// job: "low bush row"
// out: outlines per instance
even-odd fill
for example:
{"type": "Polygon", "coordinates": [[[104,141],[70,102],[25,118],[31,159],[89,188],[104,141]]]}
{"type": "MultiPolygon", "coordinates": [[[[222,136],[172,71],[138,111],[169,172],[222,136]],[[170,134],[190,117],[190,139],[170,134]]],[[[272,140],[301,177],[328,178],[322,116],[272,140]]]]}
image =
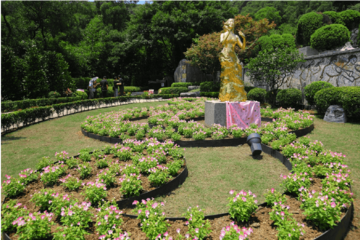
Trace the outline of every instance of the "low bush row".
{"type": "MultiPolygon", "coordinates": [[[[5,114],[1,114],[1,123],[3,128],[8,129],[13,125],[17,125],[24,122],[24,125],[34,122],[36,118],[40,118],[44,120],[49,117],[55,112],[59,114],[65,110],[65,109],[69,110],[73,108],[77,110],[83,107],[97,106],[102,103],[113,103],[125,101],[129,99],[140,98],[135,96],[122,96],[115,98],[102,98],[87,100],[89,99],[64,103],[54,104],[50,106],[39,107],[35,107],[9,113],[5,114]]],[[[176,97],[179,95],[163,94],[157,94],[155,95],[150,95],[149,98],[160,98],[166,99],[176,97]]]]}
{"type": "Polygon", "coordinates": [[[1,108],[2,112],[16,111],[17,110],[21,109],[25,109],[33,107],[41,107],[55,104],[72,102],[77,101],[78,101],[82,98],[79,97],[66,97],[62,98],[50,98],[34,99],[15,101],[7,101],[1,102],[1,108]]]}
{"type": "Polygon", "coordinates": [[[187,87],[166,87],[164,88],[160,88],[158,92],[160,94],[179,94],[184,92],[188,92],[189,91],[187,87]]]}
{"type": "Polygon", "coordinates": [[[176,82],[172,83],[171,87],[181,87],[196,86],[200,86],[201,83],[199,82],[176,82]]]}

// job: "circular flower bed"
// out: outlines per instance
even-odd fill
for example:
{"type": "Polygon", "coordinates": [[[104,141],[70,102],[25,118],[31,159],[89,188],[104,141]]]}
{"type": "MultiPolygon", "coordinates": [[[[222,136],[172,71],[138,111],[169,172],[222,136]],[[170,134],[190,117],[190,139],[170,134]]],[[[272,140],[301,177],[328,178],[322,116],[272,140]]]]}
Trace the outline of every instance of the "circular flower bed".
{"type": "MultiPolygon", "coordinates": [[[[97,154],[113,154],[108,170],[100,172],[95,181],[90,181],[85,184],[68,173],[71,167],[83,169],[75,158],[66,158],[66,152],[56,154],[59,163],[53,166],[46,157],[40,161],[38,168],[42,170],[41,176],[29,169],[23,171],[18,179],[9,178],[3,184],[3,189],[9,196],[3,205],[2,218],[2,231],[10,234],[13,239],[27,239],[44,238],[53,235],[55,239],[112,239],[206,239],[206,237],[225,239],[261,239],[268,238],[276,227],[276,236],[280,239],[297,239],[314,238],[338,224],[352,204],[349,173],[344,161],[345,155],[325,150],[321,142],[313,141],[306,137],[296,138],[295,134],[288,131],[310,127],[313,123],[313,117],[304,112],[295,113],[290,109],[286,110],[282,109],[273,112],[269,109],[262,109],[262,116],[277,118],[272,123],[268,123],[260,128],[238,129],[234,127],[228,129],[218,126],[212,129],[211,136],[220,131],[225,136],[227,130],[229,135],[243,137],[253,132],[261,133],[262,141],[272,153],[279,153],[289,160],[292,165],[292,172],[285,176],[280,176],[283,180],[282,184],[286,191],[284,195],[272,189],[265,193],[266,202],[258,207],[256,197],[251,191],[238,191],[230,190],[229,205],[229,216],[225,216],[220,220],[208,220],[199,207],[191,207],[184,215],[185,219],[170,223],[161,208],[165,203],[157,203],[151,198],[132,201],[137,220],[123,214],[114,200],[102,201],[106,196],[102,194],[110,181],[109,173],[117,169],[119,176],[117,184],[121,187],[129,182],[134,183],[127,185],[130,192],[139,185],[136,182],[140,173],[147,174],[147,179],[155,185],[165,182],[173,167],[184,164],[181,159],[183,153],[169,141],[161,143],[154,139],[141,142],[135,140],[138,131],[145,131],[145,138],[151,129],[145,125],[139,130],[134,129],[131,122],[124,122],[124,114],[128,114],[127,119],[131,117],[129,112],[118,114],[116,119],[111,119],[111,115],[102,115],[102,122],[100,117],[90,118],[81,127],[94,130],[105,129],[118,130],[128,136],[123,138],[123,144],[105,148],[103,152],[95,152],[90,159],[99,166],[106,168],[107,157],[96,158],[97,154]],[[61,181],[63,186],[42,190],[30,188],[34,183],[51,184],[61,181]],[[83,190],[83,196],[72,190],[73,196],[56,194],[56,188],[76,189],[76,186],[83,190]],[[34,191],[30,199],[25,200],[21,192],[34,191]],[[136,167],[128,167],[123,161],[131,161],[136,167]],[[53,224],[57,225],[59,229],[54,229],[53,224]],[[81,203],[75,201],[84,198],[81,203]]],[[[173,118],[180,110],[170,117],[157,116],[160,111],[165,112],[184,103],[176,103],[161,109],[149,109],[152,117],[163,120],[155,123],[165,129],[171,124],[166,118],[173,118]]],[[[189,138],[195,139],[195,132],[190,133],[194,128],[202,128],[195,122],[181,122],[177,127],[177,135],[181,132],[189,138]]],[[[85,164],[90,154],[82,151],[78,157],[85,164]]],[[[201,106],[195,105],[191,110],[200,112],[201,106]]],[[[160,135],[154,137],[163,141],[165,137],[160,135]]],[[[198,129],[197,134],[202,131],[206,130],[198,129]]],[[[152,134],[159,133],[153,130],[152,134]]]]}

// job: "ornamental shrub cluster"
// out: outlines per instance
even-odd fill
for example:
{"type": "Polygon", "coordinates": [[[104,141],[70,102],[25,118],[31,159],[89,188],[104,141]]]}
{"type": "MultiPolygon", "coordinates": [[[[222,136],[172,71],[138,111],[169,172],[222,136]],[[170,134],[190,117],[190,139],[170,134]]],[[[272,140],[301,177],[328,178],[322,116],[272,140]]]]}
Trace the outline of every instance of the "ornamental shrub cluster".
{"type": "Polygon", "coordinates": [[[292,49],[296,48],[295,39],[291,34],[283,34],[281,35],[277,34],[273,34],[269,36],[265,35],[259,38],[259,41],[260,45],[259,50],[264,51],[262,50],[273,51],[277,48],[281,48],[292,49]]]}
{"type": "Polygon", "coordinates": [[[353,119],[351,120],[359,121],[360,117],[360,87],[358,86],[356,87],[336,87],[323,89],[317,92],[314,97],[317,111],[321,114],[325,114],[327,108],[331,105],[341,105],[344,110],[346,115],[348,119],[353,119]]]}
{"type": "Polygon", "coordinates": [[[166,87],[164,88],[160,88],[158,93],[165,94],[179,94],[184,92],[188,92],[189,91],[187,87],[166,87]]]}
{"type": "Polygon", "coordinates": [[[319,50],[329,50],[334,48],[343,46],[347,42],[350,40],[350,32],[346,26],[339,24],[330,24],[332,25],[327,25],[320,28],[315,31],[311,36],[310,43],[312,48],[319,50]]]}
{"type": "Polygon", "coordinates": [[[315,105],[314,95],[315,97],[315,95],[318,91],[323,89],[328,88],[334,87],[333,85],[327,82],[323,81],[317,81],[307,85],[304,89],[305,93],[305,97],[309,105],[315,105]]]}
{"type": "Polygon", "coordinates": [[[257,101],[261,103],[264,103],[265,102],[266,90],[261,88],[255,88],[249,91],[247,96],[249,100],[253,100],[257,101]]]}
{"type": "Polygon", "coordinates": [[[205,81],[207,82],[202,82],[200,85],[200,92],[219,92],[220,90],[220,82],[219,82],[205,81]]]}
{"type": "Polygon", "coordinates": [[[296,106],[300,104],[302,100],[302,92],[299,90],[294,88],[291,88],[287,89],[282,89],[277,93],[276,100],[280,105],[281,106],[285,108],[292,107],[296,106]]]}
{"type": "Polygon", "coordinates": [[[310,44],[310,39],[312,34],[318,29],[323,26],[323,15],[314,12],[310,12],[301,16],[298,22],[296,34],[296,39],[297,43],[305,46],[309,46],[310,44]]]}
{"type": "Polygon", "coordinates": [[[196,86],[200,86],[201,83],[199,82],[176,82],[172,83],[171,87],[181,87],[196,86]]]}

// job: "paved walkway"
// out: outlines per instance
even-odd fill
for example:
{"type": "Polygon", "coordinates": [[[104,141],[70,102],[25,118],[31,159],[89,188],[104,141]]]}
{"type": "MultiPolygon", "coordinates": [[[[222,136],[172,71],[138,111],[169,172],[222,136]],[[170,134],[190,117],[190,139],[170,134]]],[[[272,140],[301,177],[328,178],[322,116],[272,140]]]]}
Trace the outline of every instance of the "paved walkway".
{"type": "MultiPolygon", "coordinates": [[[[87,107],[80,107],[78,110],[74,109],[66,110],[66,109],[58,114],[54,110],[50,117],[48,117],[44,118],[46,119],[38,118],[33,122],[25,125],[22,123],[13,125],[9,128],[5,129],[1,126],[1,133],[4,133],[13,131],[26,126],[33,125],[31,124],[42,122],[51,119],[53,119],[65,116],[72,114],[81,112],[94,110],[96,109],[112,107],[130,104],[134,103],[153,102],[167,101],[167,99],[129,99],[128,101],[124,102],[120,102],[105,104],[96,105],[87,107]]],[[[1,113],[4,114],[8,114],[6,113],[1,113]]]]}

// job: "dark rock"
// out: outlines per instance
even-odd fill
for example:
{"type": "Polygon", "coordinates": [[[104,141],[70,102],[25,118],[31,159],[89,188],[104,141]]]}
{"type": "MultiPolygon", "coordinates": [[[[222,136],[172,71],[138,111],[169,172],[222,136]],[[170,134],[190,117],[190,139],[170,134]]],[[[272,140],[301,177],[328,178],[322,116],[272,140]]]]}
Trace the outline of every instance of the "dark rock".
{"type": "Polygon", "coordinates": [[[354,47],[358,47],[357,42],[357,38],[359,33],[359,29],[357,28],[356,28],[351,31],[351,35],[350,39],[352,42],[352,46],[354,47]]]}
{"type": "Polygon", "coordinates": [[[329,106],[326,112],[323,120],[329,122],[334,122],[345,123],[346,121],[346,117],[344,109],[341,106],[337,105],[333,105],[329,106]]]}
{"type": "Polygon", "coordinates": [[[188,86],[188,90],[190,91],[196,89],[200,89],[200,86],[188,86]]]}
{"type": "Polygon", "coordinates": [[[200,97],[200,92],[187,92],[185,93],[180,93],[180,97],[200,97]]]}

